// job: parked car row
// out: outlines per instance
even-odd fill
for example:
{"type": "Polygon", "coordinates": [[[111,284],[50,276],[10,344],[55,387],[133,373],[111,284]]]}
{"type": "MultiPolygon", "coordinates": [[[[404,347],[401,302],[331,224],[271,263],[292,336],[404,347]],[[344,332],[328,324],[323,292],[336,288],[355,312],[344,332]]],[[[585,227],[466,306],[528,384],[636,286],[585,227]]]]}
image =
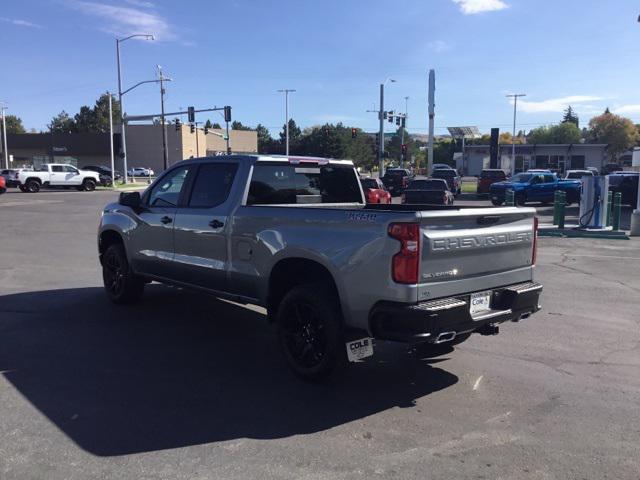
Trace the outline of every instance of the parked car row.
{"type": "Polygon", "coordinates": [[[154,171],[152,169],[144,167],[134,167],[127,170],[127,175],[131,177],[150,177],[155,175],[154,171]]]}
{"type": "Polygon", "coordinates": [[[443,205],[452,205],[454,201],[454,194],[450,189],[449,185],[445,179],[441,178],[432,177],[430,178],[414,178],[409,184],[402,194],[402,204],[420,204],[443,205]]]}

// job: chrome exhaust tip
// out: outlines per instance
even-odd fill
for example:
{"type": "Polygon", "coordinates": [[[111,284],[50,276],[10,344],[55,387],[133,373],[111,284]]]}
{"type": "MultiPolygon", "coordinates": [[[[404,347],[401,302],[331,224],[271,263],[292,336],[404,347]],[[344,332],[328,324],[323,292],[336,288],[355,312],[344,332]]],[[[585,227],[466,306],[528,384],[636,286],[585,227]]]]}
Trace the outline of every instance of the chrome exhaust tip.
{"type": "Polygon", "coordinates": [[[456,335],[456,331],[451,331],[449,332],[443,332],[438,335],[434,343],[438,344],[451,341],[455,339],[456,335]]]}

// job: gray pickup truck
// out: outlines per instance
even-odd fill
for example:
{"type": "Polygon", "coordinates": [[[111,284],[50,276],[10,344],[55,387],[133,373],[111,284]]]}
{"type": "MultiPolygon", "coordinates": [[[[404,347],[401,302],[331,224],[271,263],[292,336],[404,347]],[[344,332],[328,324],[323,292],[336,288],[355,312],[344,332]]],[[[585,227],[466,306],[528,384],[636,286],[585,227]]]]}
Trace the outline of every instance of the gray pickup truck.
{"type": "Polygon", "coordinates": [[[266,307],[269,320],[276,323],[277,337],[288,365],[300,376],[310,379],[321,378],[349,362],[373,355],[374,339],[419,343],[461,343],[473,333],[495,335],[501,322],[522,320],[539,310],[540,285],[533,281],[536,247],[537,221],[532,208],[500,207],[474,208],[428,205],[366,205],[353,162],[304,157],[230,155],[182,161],[168,169],[142,193],[121,193],[120,200],[104,207],[98,234],[98,248],[106,292],[114,303],[131,303],[141,298],[145,284],[154,281],[200,290],[233,301],[266,307]]]}

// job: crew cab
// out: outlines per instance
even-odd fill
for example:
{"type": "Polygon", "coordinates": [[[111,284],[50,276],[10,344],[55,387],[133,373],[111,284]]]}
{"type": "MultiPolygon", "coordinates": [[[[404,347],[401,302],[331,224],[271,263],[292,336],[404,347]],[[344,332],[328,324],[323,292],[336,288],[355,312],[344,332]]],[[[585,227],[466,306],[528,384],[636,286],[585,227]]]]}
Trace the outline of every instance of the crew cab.
{"type": "Polygon", "coordinates": [[[352,362],[373,355],[374,339],[430,344],[459,343],[474,333],[489,335],[498,333],[499,323],[522,320],[539,310],[540,284],[533,282],[537,224],[533,208],[499,207],[472,208],[429,205],[366,205],[357,172],[351,161],[307,157],[248,155],[226,155],[181,161],[167,170],[143,192],[121,193],[119,201],[103,207],[98,233],[98,252],[106,294],[114,303],[123,304],[140,300],[147,282],[155,281],[208,293],[235,302],[265,306],[268,319],[275,323],[278,341],[287,364],[299,377],[319,379],[352,362]]]}
{"type": "Polygon", "coordinates": [[[384,204],[390,204],[392,200],[391,194],[386,189],[384,185],[380,179],[371,177],[361,177],[360,181],[365,195],[366,203],[371,204],[383,203],[384,204]]]}
{"type": "Polygon", "coordinates": [[[29,171],[19,171],[17,178],[17,184],[21,191],[33,193],[39,192],[41,188],[67,188],[74,187],[80,190],[89,191],[93,191],[99,182],[99,176],[96,172],[80,170],[71,165],[65,164],[52,164],[43,164],[39,170],[29,171]]]}
{"type": "Polygon", "coordinates": [[[454,201],[454,196],[450,190],[447,183],[444,179],[432,178],[414,178],[409,184],[402,195],[402,204],[424,204],[447,205],[452,205],[454,201]]]}
{"type": "Polygon", "coordinates": [[[505,201],[506,190],[513,190],[516,204],[523,205],[529,202],[539,202],[543,204],[553,203],[555,191],[560,190],[566,192],[566,203],[571,204],[579,201],[581,193],[581,181],[577,180],[562,180],[558,179],[557,175],[548,171],[540,170],[532,170],[525,172],[516,174],[506,181],[493,183],[490,187],[490,198],[493,205],[502,205],[505,201]]]}
{"type": "Polygon", "coordinates": [[[382,178],[382,182],[391,195],[400,195],[413,177],[412,173],[409,170],[401,168],[388,168],[382,178]]]}

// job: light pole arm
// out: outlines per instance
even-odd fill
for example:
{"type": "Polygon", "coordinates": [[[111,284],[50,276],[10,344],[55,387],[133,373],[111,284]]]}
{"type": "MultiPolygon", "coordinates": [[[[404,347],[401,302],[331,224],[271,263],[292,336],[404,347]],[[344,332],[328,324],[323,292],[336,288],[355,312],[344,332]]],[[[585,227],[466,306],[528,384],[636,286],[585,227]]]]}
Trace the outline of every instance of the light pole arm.
{"type": "MultiPolygon", "coordinates": [[[[125,90],[120,94],[123,95],[134,89],[139,86],[143,84],[150,83],[159,83],[160,80],[149,80],[145,81],[142,81],[125,90]]],[[[170,81],[170,79],[165,79],[166,81],[170,81]]]]}

